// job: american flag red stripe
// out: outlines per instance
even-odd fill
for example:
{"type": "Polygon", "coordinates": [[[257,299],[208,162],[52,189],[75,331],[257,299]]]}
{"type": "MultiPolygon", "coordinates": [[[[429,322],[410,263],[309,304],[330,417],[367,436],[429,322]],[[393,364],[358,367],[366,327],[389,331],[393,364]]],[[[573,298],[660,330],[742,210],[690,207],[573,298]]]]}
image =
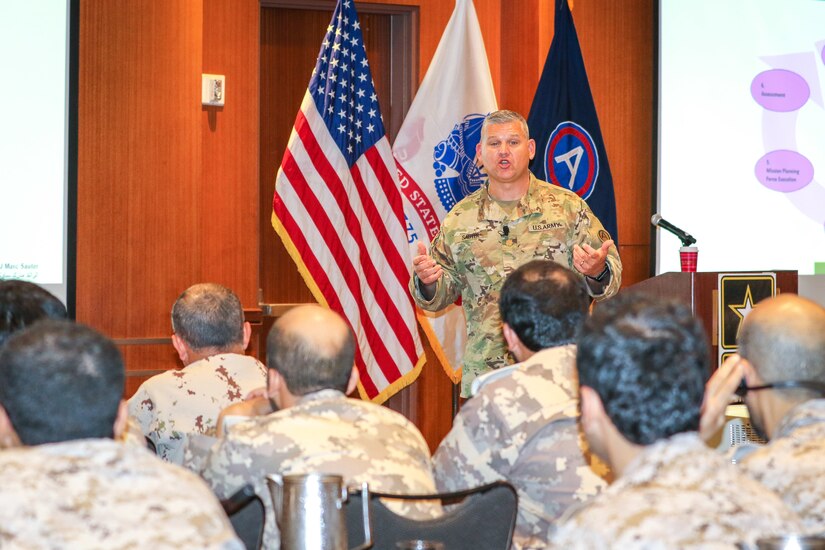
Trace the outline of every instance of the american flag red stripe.
{"type": "MultiPolygon", "coordinates": [[[[295,177],[290,179],[299,198],[309,212],[313,212],[314,222],[323,239],[323,243],[330,252],[342,276],[342,281],[354,298],[367,340],[378,362],[392,368],[392,362],[384,344],[366,309],[364,297],[360,285],[359,273],[345,253],[344,246],[325,210],[295,164],[290,150],[286,151],[283,164],[285,175],[295,177]]],[[[373,290],[380,294],[385,289],[378,279],[368,274],[375,273],[368,256],[360,267],[367,273],[366,280],[371,285],[376,284],[373,290]]],[[[359,228],[353,231],[351,224],[346,223],[351,235],[361,252],[364,247],[359,228]]],[[[324,180],[333,189],[339,181],[334,176],[324,180]]],[[[352,218],[349,208],[341,208],[345,218],[352,218]]],[[[314,161],[324,165],[324,157],[314,157],[314,161]]],[[[315,272],[312,276],[324,276],[327,274],[315,272]]],[[[323,178],[323,172],[317,173],[323,178]]]]}
{"type": "Polygon", "coordinates": [[[411,269],[402,198],[395,172],[395,165],[384,130],[364,49],[360,27],[352,2],[341,0],[337,5],[279,169],[273,203],[273,223],[317,300],[340,313],[352,327],[359,349],[356,362],[361,375],[361,397],[381,402],[414,379],[423,363],[413,304],[407,288],[411,269]]]}
{"type": "MultiPolygon", "coordinates": [[[[372,260],[375,251],[367,251],[362,231],[343,184],[322,152],[312,131],[303,130],[308,126],[303,124],[298,130],[298,134],[318,173],[325,181],[343,215],[347,228],[358,246],[363,274],[374,295],[374,299],[388,319],[391,325],[403,327],[404,321],[396,305],[390,297],[372,260]]],[[[380,249],[386,254],[385,258],[391,266],[394,259],[396,266],[403,261],[397,251],[392,248],[392,242],[382,222],[376,227],[373,222],[378,217],[378,211],[363,182],[357,164],[350,170],[363,207],[375,231],[380,249]]],[[[326,244],[334,253],[338,264],[352,293],[358,297],[358,276],[349,259],[341,254],[342,246],[335,239],[331,223],[326,215],[320,215],[316,223],[324,223],[326,244]]],[[[398,334],[404,349],[411,361],[416,362],[415,344],[408,332],[399,330],[398,334]]],[[[381,350],[384,346],[379,335],[370,330],[367,332],[372,346],[381,350]]],[[[313,206],[322,212],[316,197],[304,196],[304,202],[316,201],[313,206]]],[[[363,310],[362,314],[368,323],[370,318],[363,310]]],[[[381,351],[379,359],[386,360],[385,354],[381,351]]],[[[359,306],[364,305],[363,297],[359,297],[359,306]]],[[[404,267],[407,280],[409,275],[404,267]]],[[[299,112],[299,118],[303,118],[303,114],[299,112]]]]}
{"type": "MultiPolygon", "coordinates": [[[[287,232],[295,238],[295,246],[300,250],[304,251],[303,260],[308,269],[317,275],[316,283],[326,291],[332,287],[331,283],[318,262],[316,258],[295,221],[284,207],[282,202],[276,201],[275,210],[287,232]]],[[[368,394],[379,394],[370,376],[363,376],[366,372],[366,365],[359,346],[356,350],[356,364],[361,375],[360,382],[368,394]]],[[[342,305],[334,292],[329,294],[331,300],[327,305],[332,309],[339,312],[343,310],[342,305]]],[[[355,332],[354,327],[350,324],[350,328],[355,332]]]]}

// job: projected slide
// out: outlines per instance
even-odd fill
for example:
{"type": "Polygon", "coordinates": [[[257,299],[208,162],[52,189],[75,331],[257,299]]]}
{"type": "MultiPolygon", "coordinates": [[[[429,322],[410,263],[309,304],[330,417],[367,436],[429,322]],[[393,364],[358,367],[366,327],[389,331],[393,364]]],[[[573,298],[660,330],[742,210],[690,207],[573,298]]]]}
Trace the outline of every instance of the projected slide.
{"type": "Polygon", "coordinates": [[[0,278],[13,278],[29,280],[47,286],[65,300],[65,291],[55,290],[50,285],[64,285],[65,182],[67,67],[67,0],[3,0],[0,4],[0,70],[3,82],[0,91],[2,118],[0,138],[0,260],[0,278]]]}
{"type": "MultiPolygon", "coordinates": [[[[699,271],[790,269],[812,275],[816,264],[825,262],[825,104],[822,97],[825,84],[825,2],[814,0],[693,0],[689,2],[661,2],[660,56],[660,214],[696,237],[699,250],[699,271]]],[[[658,272],[679,271],[678,240],[669,235],[660,235],[658,272]]]]}

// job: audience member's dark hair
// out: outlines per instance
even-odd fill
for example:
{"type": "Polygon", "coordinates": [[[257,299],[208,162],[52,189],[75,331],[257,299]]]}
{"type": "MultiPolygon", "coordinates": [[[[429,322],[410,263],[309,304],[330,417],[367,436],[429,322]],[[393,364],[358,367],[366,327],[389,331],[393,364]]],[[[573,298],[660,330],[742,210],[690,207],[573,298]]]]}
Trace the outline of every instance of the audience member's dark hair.
{"type": "Polygon", "coordinates": [[[502,287],[499,302],[502,321],[511,327],[525,346],[533,351],[568,344],[573,342],[583,321],[587,315],[590,299],[583,278],[571,270],[557,263],[547,260],[535,260],[523,265],[508,276],[502,287]]]}
{"type": "Polygon", "coordinates": [[[193,349],[197,350],[213,348],[220,350],[243,343],[243,326],[244,320],[242,307],[239,298],[229,289],[216,283],[205,283],[192,286],[182,293],[175,303],[172,310],[172,330],[193,349]]]}
{"type": "Polygon", "coordinates": [[[600,397],[609,417],[625,438],[636,444],[647,445],[676,434],[698,429],[704,386],[710,363],[708,342],[700,322],[694,318],[688,308],[674,302],[662,301],[640,293],[626,293],[598,305],[585,323],[578,343],[577,360],[580,384],[594,389],[600,397]]]}
{"type": "Polygon", "coordinates": [[[113,437],[113,428],[124,386],[124,369],[121,355],[112,341],[88,327],[63,320],[43,320],[12,336],[0,351],[0,401],[21,441],[26,446],[89,438],[113,437]]]}
{"type": "Polygon", "coordinates": [[[33,283],[19,280],[0,280],[0,347],[15,332],[25,328],[41,318],[63,319],[67,317],[67,311],[63,303],[43,288],[33,283]]]}
{"type": "Polygon", "coordinates": [[[341,345],[336,347],[320,348],[299,333],[276,323],[269,332],[267,339],[267,366],[276,370],[283,378],[290,393],[294,395],[303,395],[324,389],[333,389],[345,392],[349,381],[354,363],[355,345],[352,333],[348,329],[341,345]]]}

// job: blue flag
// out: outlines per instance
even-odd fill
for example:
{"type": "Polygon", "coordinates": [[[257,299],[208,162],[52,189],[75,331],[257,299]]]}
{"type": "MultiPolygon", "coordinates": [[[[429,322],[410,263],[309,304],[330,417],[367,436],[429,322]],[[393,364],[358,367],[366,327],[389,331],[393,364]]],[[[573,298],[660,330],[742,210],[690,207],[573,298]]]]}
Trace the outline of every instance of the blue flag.
{"type": "Polygon", "coordinates": [[[574,192],[586,201],[618,246],[615,200],[611,173],[594,103],[586,74],[585,67],[572,16],[567,0],[556,0],[554,35],[528,118],[531,137],[536,140],[536,155],[530,169],[537,177],[574,192]]]}

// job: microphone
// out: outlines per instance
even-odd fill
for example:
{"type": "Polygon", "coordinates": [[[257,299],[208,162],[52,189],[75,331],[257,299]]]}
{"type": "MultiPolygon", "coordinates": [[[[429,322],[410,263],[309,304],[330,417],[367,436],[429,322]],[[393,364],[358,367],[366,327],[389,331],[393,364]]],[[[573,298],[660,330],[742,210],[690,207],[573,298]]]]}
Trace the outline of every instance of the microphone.
{"type": "Polygon", "coordinates": [[[507,225],[503,225],[502,230],[502,234],[506,239],[509,235],[509,226],[507,225]]]}
{"type": "Polygon", "coordinates": [[[696,239],[692,236],[669,222],[663,219],[660,214],[656,213],[651,218],[651,224],[666,230],[678,237],[682,242],[682,246],[686,247],[696,243],[696,239]]]}

